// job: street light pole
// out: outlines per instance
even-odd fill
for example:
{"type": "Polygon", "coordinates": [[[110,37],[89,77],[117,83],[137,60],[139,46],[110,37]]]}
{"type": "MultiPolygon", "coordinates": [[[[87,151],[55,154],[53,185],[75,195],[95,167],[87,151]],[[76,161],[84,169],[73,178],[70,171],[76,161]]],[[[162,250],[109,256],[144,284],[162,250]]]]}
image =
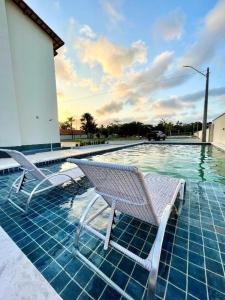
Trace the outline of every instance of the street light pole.
{"type": "Polygon", "coordinates": [[[209,80],[209,68],[207,68],[207,71],[205,77],[206,75],[206,79],[205,96],[204,106],[203,119],[202,136],[202,142],[206,142],[206,136],[207,124],[207,120],[208,104],[208,96],[209,80]]]}
{"type": "Polygon", "coordinates": [[[186,67],[191,68],[205,77],[206,77],[205,97],[204,104],[203,116],[202,129],[202,142],[206,142],[206,138],[207,122],[208,103],[208,98],[209,80],[209,67],[207,67],[206,75],[197,69],[191,66],[183,66],[186,67]]]}

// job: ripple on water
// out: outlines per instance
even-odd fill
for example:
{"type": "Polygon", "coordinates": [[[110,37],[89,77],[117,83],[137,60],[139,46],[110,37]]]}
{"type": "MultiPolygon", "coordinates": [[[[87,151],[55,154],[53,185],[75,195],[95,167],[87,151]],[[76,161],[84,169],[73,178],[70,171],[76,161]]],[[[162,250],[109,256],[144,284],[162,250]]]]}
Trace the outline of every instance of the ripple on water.
{"type": "Polygon", "coordinates": [[[135,165],[145,172],[150,171],[172,176],[177,177],[188,178],[194,180],[225,183],[225,153],[222,151],[210,145],[205,146],[201,145],[154,145],[146,144],[124,149],[117,151],[94,156],[90,159],[97,161],[109,162],[125,164],[135,165]]]}

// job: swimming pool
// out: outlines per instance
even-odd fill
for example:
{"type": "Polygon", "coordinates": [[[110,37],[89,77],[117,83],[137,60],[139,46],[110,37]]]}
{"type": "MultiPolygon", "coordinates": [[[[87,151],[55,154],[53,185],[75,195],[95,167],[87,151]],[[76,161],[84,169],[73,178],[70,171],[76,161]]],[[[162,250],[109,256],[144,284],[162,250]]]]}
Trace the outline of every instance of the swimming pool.
{"type": "Polygon", "coordinates": [[[95,156],[92,157],[93,160],[100,161],[134,165],[144,172],[156,172],[161,174],[193,180],[202,181],[217,182],[225,184],[225,153],[213,146],[207,145],[160,145],[144,144],[137,146],[95,156]]]}
{"type": "MultiPolygon", "coordinates": [[[[143,171],[153,171],[178,177],[188,178],[184,205],[178,220],[173,213],[169,220],[163,243],[157,282],[156,295],[158,300],[191,299],[222,300],[225,296],[225,226],[224,218],[225,214],[225,153],[211,146],[155,145],[146,144],[100,155],[90,157],[94,160],[137,165],[143,171]]],[[[82,211],[87,205],[93,193],[92,186],[86,177],[82,178],[79,185],[66,185],[36,196],[32,201],[29,215],[25,216],[9,202],[5,202],[10,185],[19,174],[14,172],[0,176],[0,225],[8,234],[57,292],[63,300],[80,300],[89,299],[93,300],[124,299],[120,294],[76,256],[73,253],[74,234],[82,211]]],[[[123,254],[111,248],[104,252],[102,242],[90,233],[84,231],[81,242],[82,253],[98,268],[114,282],[135,299],[145,300],[148,272],[123,254]]],[[[112,233],[114,239],[131,250],[141,255],[146,255],[151,247],[157,231],[156,227],[123,214],[118,214],[112,233]]],[[[46,165],[48,169],[54,172],[74,167],[72,163],[64,162],[46,165]]],[[[107,220],[103,214],[95,224],[100,230],[106,230],[107,220]]],[[[22,201],[24,196],[19,197],[16,193],[13,197],[18,201],[22,201]]]]}

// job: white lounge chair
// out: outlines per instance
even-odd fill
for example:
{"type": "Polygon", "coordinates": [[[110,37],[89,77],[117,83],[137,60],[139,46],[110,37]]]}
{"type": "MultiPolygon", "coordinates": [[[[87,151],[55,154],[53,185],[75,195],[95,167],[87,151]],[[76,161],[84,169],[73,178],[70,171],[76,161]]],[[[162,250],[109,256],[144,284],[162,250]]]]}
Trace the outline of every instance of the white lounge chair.
{"type": "Polygon", "coordinates": [[[19,164],[19,168],[22,169],[22,173],[13,183],[9,191],[8,198],[9,201],[20,210],[25,213],[28,213],[30,203],[33,196],[48,190],[57,186],[62,185],[69,182],[77,183],[76,180],[84,176],[83,172],[78,168],[74,168],[54,173],[47,169],[39,168],[27,158],[24,154],[20,152],[15,150],[5,149],[0,149],[0,151],[5,152],[19,164]],[[21,192],[28,196],[28,198],[26,201],[25,209],[18,205],[13,201],[10,198],[13,188],[17,193],[21,192]],[[26,189],[28,183],[32,182],[36,183],[30,191],[26,189]],[[28,173],[32,179],[28,179],[27,177],[28,173]],[[44,172],[49,172],[47,176],[44,172]]]}
{"type": "Polygon", "coordinates": [[[174,208],[178,212],[174,205],[176,199],[179,193],[180,199],[184,199],[185,180],[160,175],[153,173],[143,173],[139,172],[137,167],[133,166],[129,166],[76,159],[68,159],[68,161],[76,164],[90,180],[94,186],[97,194],[90,202],[81,217],[76,234],[75,243],[75,250],[76,254],[92,267],[96,271],[110,284],[126,298],[131,300],[131,297],[126,293],[79,252],[79,240],[82,228],[84,227],[104,241],[104,249],[106,250],[109,244],[136,261],[150,272],[148,283],[147,299],[153,299],[155,294],[155,290],[161,251],[166,226],[171,212],[174,208]],[[115,210],[119,211],[154,225],[158,226],[157,234],[151,250],[146,259],[142,258],[110,239],[112,227],[114,219],[115,210]],[[105,236],[88,224],[93,220],[109,206],[111,209],[105,236]],[[99,197],[100,196],[106,201],[106,205],[96,212],[93,216],[87,217],[89,211],[99,197]]]}

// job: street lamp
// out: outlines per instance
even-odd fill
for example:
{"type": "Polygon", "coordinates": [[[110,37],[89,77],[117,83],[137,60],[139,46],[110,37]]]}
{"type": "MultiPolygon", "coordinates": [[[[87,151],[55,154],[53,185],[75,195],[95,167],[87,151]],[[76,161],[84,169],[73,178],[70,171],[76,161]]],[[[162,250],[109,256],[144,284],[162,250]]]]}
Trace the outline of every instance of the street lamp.
{"type": "Polygon", "coordinates": [[[202,133],[202,142],[206,142],[206,138],[207,120],[208,102],[208,97],[209,79],[209,66],[207,69],[206,73],[203,73],[195,68],[187,65],[188,66],[184,66],[192,69],[199,73],[205,77],[206,77],[205,97],[204,106],[203,116],[202,133]]]}

